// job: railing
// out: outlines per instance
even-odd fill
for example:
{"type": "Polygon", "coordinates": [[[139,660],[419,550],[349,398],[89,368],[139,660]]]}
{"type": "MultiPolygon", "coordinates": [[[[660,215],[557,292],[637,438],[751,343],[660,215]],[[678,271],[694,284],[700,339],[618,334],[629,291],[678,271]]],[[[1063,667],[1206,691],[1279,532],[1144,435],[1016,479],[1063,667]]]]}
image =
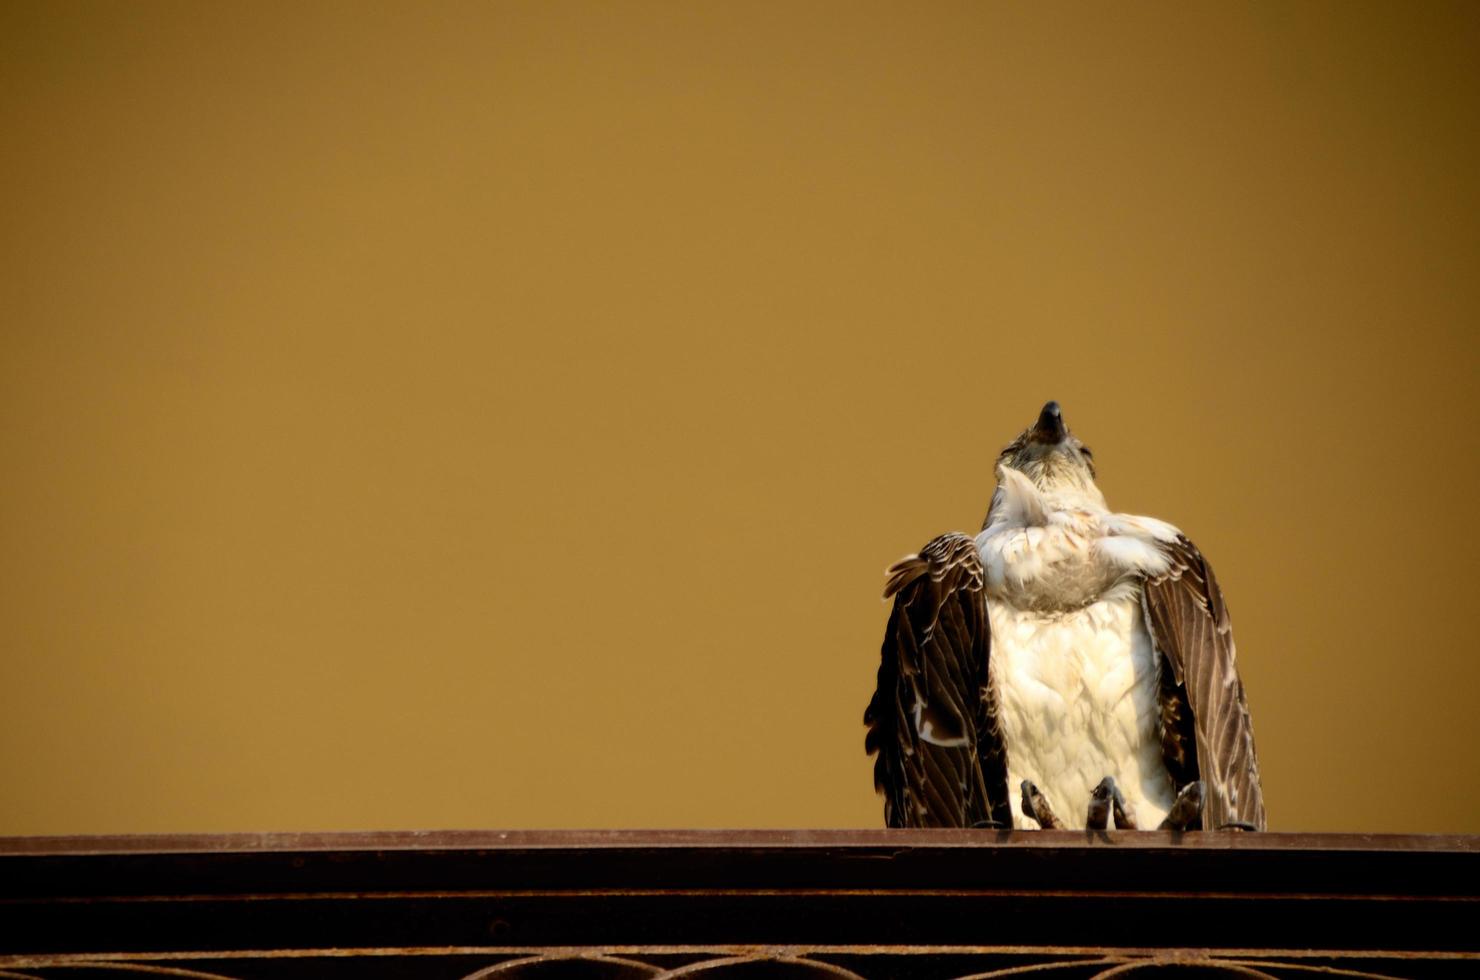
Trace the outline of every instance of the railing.
{"type": "Polygon", "coordinates": [[[1128,832],[850,831],[678,832],[471,832],[0,839],[0,979],[142,975],[247,980],[322,978],[469,980],[476,978],[857,978],[905,980],[1023,976],[1030,978],[1317,977],[1480,977],[1480,837],[1128,832]]]}

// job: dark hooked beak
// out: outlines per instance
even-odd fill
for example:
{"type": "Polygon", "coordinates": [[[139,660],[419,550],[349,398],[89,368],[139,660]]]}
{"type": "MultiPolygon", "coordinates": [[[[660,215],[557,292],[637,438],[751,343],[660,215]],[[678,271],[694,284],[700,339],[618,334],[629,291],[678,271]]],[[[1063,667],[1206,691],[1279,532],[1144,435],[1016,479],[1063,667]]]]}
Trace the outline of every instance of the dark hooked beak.
{"type": "Polygon", "coordinates": [[[1063,441],[1068,431],[1063,419],[1058,401],[1049,401],[1043,408],[1030,436],[1032,441],[1037,442],[1055,444],[1063,441]]]}

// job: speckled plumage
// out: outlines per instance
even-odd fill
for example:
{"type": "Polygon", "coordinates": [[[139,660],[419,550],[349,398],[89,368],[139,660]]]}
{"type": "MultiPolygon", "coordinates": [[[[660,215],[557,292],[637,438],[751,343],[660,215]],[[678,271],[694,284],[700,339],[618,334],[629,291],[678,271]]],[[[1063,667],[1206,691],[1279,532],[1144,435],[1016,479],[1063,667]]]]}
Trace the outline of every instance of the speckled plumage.
{"type": "Polygon", "coordinates": [[[1156,827],[1181,791],[1198,778],[1206,783],[1201,825],[1264,828],[1265,816],[1246,698],[1237,674],[1226,606],[1206,561],[1176,527],[1155,519],[1112,513],[1095,485],[1092,456],[1064,424],[1056,403],[1048,403],[1037,423],[1004,450],[997,466],[998,485],[980,535],[946,534],[890,568],[886,597],[896,600],[882,651],[878,688],[866,714],[869,752],[878,752],[874,782],[883,794],[889,826],[1034,826],[1023,814],[1017,786],[1031,779],[1066,827],[1084,827],[1089,795],[1105,776],[1115,777],[1133,826],[1156,827]]]}

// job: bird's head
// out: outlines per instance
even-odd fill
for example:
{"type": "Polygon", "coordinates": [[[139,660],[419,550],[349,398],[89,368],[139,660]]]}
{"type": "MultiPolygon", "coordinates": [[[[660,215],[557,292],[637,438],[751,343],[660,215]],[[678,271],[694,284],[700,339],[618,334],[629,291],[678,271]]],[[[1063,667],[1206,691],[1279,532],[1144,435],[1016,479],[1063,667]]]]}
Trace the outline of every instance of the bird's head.
{"type": "Polygon", "coordinates": [[[1036,421],[1001,451],[995,471],[1001,488],[1024,478],[1039,495],[1065,507],[1079,506],[1104,507],[1104,500],[1095,484],[1095,470],[1091,451],[1067,427],[1058,401],[1049,401],[1042,409],[1036,421]]]}

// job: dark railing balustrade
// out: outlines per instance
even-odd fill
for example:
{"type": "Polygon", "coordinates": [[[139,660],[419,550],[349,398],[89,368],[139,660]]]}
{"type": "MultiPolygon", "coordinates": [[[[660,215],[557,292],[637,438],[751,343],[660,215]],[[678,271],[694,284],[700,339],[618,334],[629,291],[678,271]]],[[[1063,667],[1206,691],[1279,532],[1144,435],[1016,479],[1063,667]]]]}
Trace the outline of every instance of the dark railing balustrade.
{"type": "Polygon", "coordinates": [[[474,978],[861,978],[892,980],[1231,977],[1480,978],[1480,837],[1253,833],[905,831],[605,831],[211,835],[0,839],[0,979],[153,976],[253,980],[311,978],[470,980],[474,978]]]}

